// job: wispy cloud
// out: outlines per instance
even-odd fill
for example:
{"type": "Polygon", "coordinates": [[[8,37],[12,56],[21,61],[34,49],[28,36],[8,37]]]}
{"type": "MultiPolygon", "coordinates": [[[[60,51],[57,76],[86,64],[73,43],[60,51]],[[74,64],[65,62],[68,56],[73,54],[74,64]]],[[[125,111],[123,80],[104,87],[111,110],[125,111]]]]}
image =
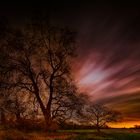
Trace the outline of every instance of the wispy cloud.
{"type": "Polygon", "coordinates": [[[111,15],[110,13],[110,17],[104,19],[103,22],[99,18],[97,25],[92,19],[90,24],[85,22],[83,28],[85,29],[78,29],[83,33],[79,35],[79,56],[76,61],[73,68],[74,73],[80,90],[89,94],[94,102],[99,102],[108,105],[112,108],[117,109],[124,113],[124,117],[128,120],[137,120],[140,116],[139,107],[140,109],[140,102],[139,104],[140,98],[139,94],[140,92],[140,57],[140,33],[137,32],[140,31],[137,22],[137,16],[134,16],[131,21],[130,18],[120,19],[115,22],[110,21],[111,15]],[[93,21],[93,27],[91,27],[93,21]],[[90,25],[90,31],[88,30],[90,25]]]}

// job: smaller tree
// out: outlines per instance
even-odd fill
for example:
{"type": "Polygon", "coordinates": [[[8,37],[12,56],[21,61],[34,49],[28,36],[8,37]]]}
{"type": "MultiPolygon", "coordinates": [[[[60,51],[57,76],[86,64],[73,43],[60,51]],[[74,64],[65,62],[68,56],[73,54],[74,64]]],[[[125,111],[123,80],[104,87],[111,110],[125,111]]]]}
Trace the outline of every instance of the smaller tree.
{"type": "Polygon", "coordinates": [[[136,129],[140,129],[140,125],[134,125],[135,130],[136,129]]]}
{"type": "Polygon", "coordinates": [[[86,122],[87,125],[87,123],[93,125],[94,125],[98,132],[100,133],[100,129],[106,127],[107,125],[107,123],[112,122],[117,122],[119,119],[120,113],[116,111],[112,110],[111,110],[108,108],[102,105],[96,104],[90,103],[92,104],[85,105],[85,107],[79,112],[78,112],[81,122],[86,122]]]}

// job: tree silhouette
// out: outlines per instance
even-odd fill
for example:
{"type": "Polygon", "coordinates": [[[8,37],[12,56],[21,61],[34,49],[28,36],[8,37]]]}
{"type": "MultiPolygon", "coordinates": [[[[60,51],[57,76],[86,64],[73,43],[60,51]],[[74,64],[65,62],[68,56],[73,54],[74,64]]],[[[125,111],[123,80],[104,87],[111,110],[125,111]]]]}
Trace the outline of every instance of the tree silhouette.
{"type": "Polygon", "coordinates": [[[114,122],[119,121],[120,113],[116,111],[112,110],[111,110],[108,108],[102,105],[90,103],[88,105],[84,105],[86,106],[81,110],[78,113],[78,117],[79,117],[81,122],[85,122],[95,126],[98,132],[100,133],[100,129],[106,127],[106,124],[109,122],[114,122]]]}
{"type": "Polygon", "coordinates": [[[75,108],[76,102],[75,103],[76,94],[76,88],[71,76],[71,61],[75,54],[75,32],[72,31],[66,28],[60,28],[55,26],[51,26],[46,19],[34,18],[28,25],[16,28],[10,28],[6,33],[5,37],[1,39],[1,61],[0,70],[6,80],[0,83],[9,88],[19,88],[21,92],[27,91],[34,97],[35,97],[40,106],[40,108],[44,116],[46,124],[46,128],[48,131],[50,127],[53,120],[64,120],[68,118],[72,115],[71,111],[75,108]]]}

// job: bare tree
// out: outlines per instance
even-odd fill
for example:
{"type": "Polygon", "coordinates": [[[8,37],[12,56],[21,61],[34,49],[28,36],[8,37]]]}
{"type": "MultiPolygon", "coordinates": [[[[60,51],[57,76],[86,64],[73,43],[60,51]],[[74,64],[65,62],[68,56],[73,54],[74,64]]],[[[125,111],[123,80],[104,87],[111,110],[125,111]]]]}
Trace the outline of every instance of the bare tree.
{"type": "Polygon", "coordinates": [[[79,117],[81,122],[85,122],[87,123],[95,126],[98,132],[100,132],[100,129],[106,127],[107,123],[112,122],[114,122],[119,121],[120,115],[121,114],[117,111],[111,110],[108,108],[102,105],[90,103],[90,104],[84,106],[86,107],[82,108],[84,109],[78,112],[78,117],[79,117]]]}
{"type": "Polygon", "coordinates": [[[9,80],[4,84],[17,88],[17,87],[21,89],[21,92],[26,90],[34,96],[38,102],[45,119],[46,123],[46,129],[49,130],[49,126],[51,125],[52,119],[61,117],[68,114],[65,113],[71,110],[74,105],[71,100],[75,98],[74,95],[76,93],[76,89],[71,77],[71,70],[70,68],[71,64],[71,60],[74,56],[75,48],[75,32],[72,31],[66,28],[60,28],[53,26],[49,25],[45,20],[40,20],[36,19],[25,27],[10,30],[7,34],[1,49],[1,53],[6,62],[1,64],[1,70],[5,75],[9,75],[9,80]]]}

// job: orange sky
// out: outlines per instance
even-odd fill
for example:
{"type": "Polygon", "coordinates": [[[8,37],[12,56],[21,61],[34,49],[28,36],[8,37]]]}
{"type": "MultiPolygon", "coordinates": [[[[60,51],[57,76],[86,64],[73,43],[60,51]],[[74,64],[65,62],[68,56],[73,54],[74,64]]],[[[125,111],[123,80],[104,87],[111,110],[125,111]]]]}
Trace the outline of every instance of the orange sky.
{"type": "Polygon", "coordinates": [[[110,123],[107,125],[113,128],[125,128],[123,127],[128,128],[130,128],[135,126],[136,125],[140,125],[140,121],[132,121],[128,122],[123,122],[119,123],[121,122],[115,123],[110,123]]]}

